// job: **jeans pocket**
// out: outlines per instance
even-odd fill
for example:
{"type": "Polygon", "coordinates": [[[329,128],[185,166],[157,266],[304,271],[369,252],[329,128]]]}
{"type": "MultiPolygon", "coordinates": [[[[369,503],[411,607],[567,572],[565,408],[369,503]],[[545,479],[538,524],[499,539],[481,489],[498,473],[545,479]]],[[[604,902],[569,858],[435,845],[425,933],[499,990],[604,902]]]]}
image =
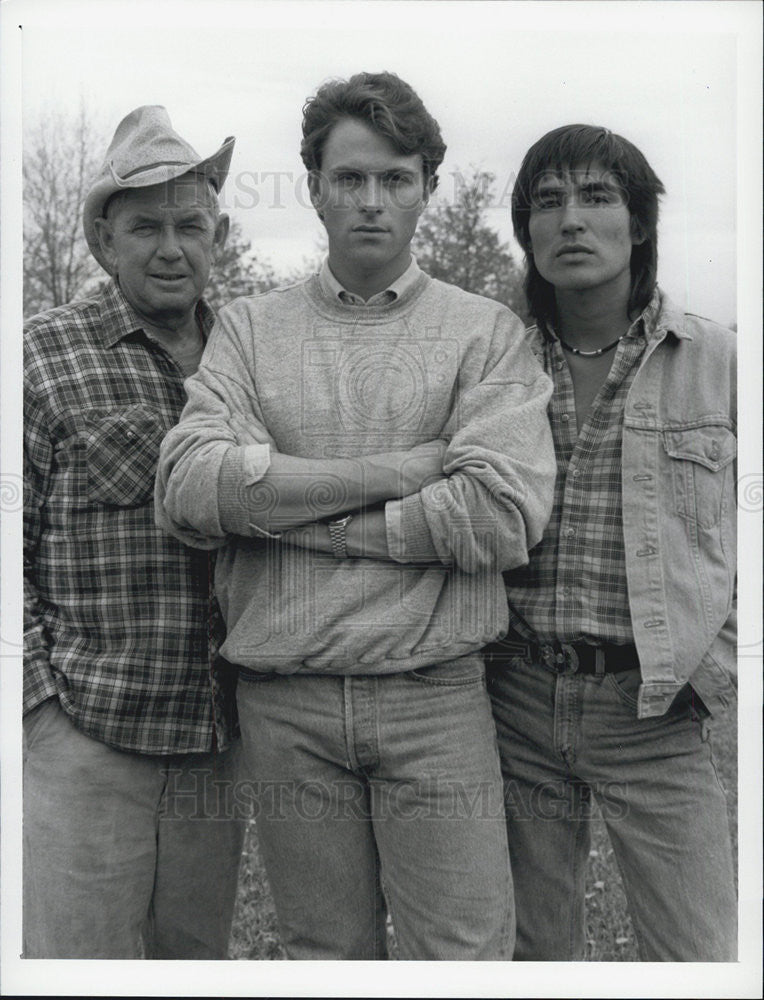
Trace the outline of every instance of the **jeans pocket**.
{"type": "Polygon", "coordinates": [[[439,686],[457,686],[482,683],[485,677],[485,667],[479,656],[467,657],[426,666],[409,672],[409,677],[417,682],[439,686]]]}
{"type": "Polygon", "coordinates": [[[22,724],[23,732],[23,745],[25,751],[31,749],[41,733],[46,727],[47,722],[61,710],[57,696],[51,696],[36,706],[24,715],[22,724]]]}
{"type": "Polygon", "coordinates": [[[711,714],[700,697],[688,682],[678,692],[670,706],[668,712],[680,716],[687,716],[697,723],[709,718],[711,714]]]}
{"type": "Polygon", "coordinates": [[[641,683],[641,675],[639,670],[635,669],[620,671],[606,674],[606,679],[612,689],[623,703],[631,710],[636,711],[638,700],[638,694],[641,683]]]}
{"type": "Polygon", "coordinates": [[[277,678],[280,674],[275,671],[258,671],[242,666],[238,666],[238,677],[240,681],[257,684],[277,678]]]}

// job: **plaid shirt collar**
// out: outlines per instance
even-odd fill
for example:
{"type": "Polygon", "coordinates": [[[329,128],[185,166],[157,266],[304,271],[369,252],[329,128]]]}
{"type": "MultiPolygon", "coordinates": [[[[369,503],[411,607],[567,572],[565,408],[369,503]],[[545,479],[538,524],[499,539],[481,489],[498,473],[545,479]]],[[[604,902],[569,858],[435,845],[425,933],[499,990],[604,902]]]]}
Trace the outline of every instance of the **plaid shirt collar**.
{"type": "MultiPolygon", "coordinates": [[[[103,347],[110,348],[129,335],[144,330],[143,322],[135,310],[131,307],[118,284],[116,278],[112,278],[101,294],[100,307],[101,326],[93,334],[94,338],[99,341],[103,347]]],[[[206,343],[214,323],[214,312],[203,298],[196,305],[196,315],[200,323],[203,337],[206,343]]]]}

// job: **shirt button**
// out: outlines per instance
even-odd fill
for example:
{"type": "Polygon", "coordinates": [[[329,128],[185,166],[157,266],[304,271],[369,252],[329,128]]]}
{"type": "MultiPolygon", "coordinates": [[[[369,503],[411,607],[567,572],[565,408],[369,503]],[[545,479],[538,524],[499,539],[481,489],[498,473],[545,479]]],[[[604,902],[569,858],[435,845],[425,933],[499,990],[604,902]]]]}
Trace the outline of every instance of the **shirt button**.
{"type": "Polygon", "coordinates": [[[559,361],[556,364],[556,366],[557,370],[561,370],[563,367],[563,362],[559,361]]]}
{"type": "Polygon", "coordinates": [[[580,475],[580,471],[576,468],[576,469],[572,470],[572,476],[574,479],[578,479],[580,475]]]}
{"type": "Polygon", "coordinates": [[[570,418],[568,413],[563,413],[561,416],[561,420],[564,422],[568,422],[570,418]]]}
{"type": "Polygon", "coordinates": [[[571,595],[572,591],[571,587],[567,586],[565,586],[562,590],[563,596],[568,597],[572,596],[571,595]]]}
{"type": "Polygon", "coordinates": [[[574,528],[570,527],[566,529],[565,534],[566,537],[572,537],[576,534],[576,530],[574,528]]]}

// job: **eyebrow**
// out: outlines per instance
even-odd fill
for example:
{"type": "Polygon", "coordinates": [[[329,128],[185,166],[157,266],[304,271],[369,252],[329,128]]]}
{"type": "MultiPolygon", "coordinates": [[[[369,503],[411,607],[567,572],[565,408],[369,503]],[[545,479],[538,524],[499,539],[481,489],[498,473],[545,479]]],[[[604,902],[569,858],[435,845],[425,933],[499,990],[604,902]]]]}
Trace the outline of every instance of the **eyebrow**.
{"type": "Polygon", "coordinates": [[[414,176],[417,171],[411,167],[405,166],[391,166],[376,170],[371,170],[359,165],[345,165],[339,164],[330,169],[330,174],[335,174],[343,172],[365,174],[377,174],[384,175],[393,173],[414,176]]]}
{"type": "MultiPolygon", "coordinates": [[[[158,214],[142,209],[136,211],[132,214],[128,215],[127,220],[130,224],[155,223],[160,220],[158,214]]],[[[175,218],[176,223],[181,223],[190,221],[194,221],[205,218],[207,213],[202,207],[186,209],[175,218]]]]}
{"type": "Polygon", "coordinates": [[[586,193],[597,193],[602,192],[611,193],[619,189],[617,184],[613,181],[597,180],[593,180],[579,185],[579,190],[586,193]]]}

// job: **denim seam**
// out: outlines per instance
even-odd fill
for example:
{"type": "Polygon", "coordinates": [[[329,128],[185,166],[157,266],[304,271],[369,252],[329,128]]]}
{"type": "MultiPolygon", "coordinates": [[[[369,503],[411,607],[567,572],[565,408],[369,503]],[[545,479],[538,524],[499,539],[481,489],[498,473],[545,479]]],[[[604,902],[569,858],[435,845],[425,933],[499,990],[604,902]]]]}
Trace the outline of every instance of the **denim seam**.
{"type": "Polygon", "coordinates": [[[352,682],[352,677],[345,677],[342,679],[343,689],[343,718],[345,742],[345,748],[347,756],[347,769],[353,772],[358,764],[355,752],[354,737],[354,727],[352,697],[352,692],[351,688],[352,682]]]}
{"type": "Polygon", "coordinates": [[[716,780],[718,787],[723,794],[727,799],[728,793],[721,779],[717,765],[713,747],[711,728],[708,723],[708,720],[702,720],[699,728],[700,736],[702,743],[707,749],[710,761],[716,780]]]}
{"type": "Polygon", "coordinates": [[[628,881],[617,850],[613,841],[610,837],[609,827],[608,829],[608,838],[613,849],[613,854],[622,881],[627,910],[630,918],[636,939],[638,952],[641,961],[645,961],[646,950],[644,940],[639,922],[635,917],[631,903],[634,893],[628,881]]]}
{"type": "MultiPolygon", "coordinates": [[[[580,848],[589,828],[590,818],[590,812],[585,818],[579,814],[575,829],[575,835],[573,843],[573,856],[571,865],[573,876],[573,885],[578,887],[580,874],[578,868],[578,860],[580,853],[580,848]]],[[[574,891],[571,895],[569,925],[568,952],[568,960],[573,961],[585,958],[586,941],[585,943],[585,926],[581,929],[584,939],[584,955],[578,956],[574,955],[575,939],[578,922],[578,910],[580,903],[580,899],[574,891]]]]}

